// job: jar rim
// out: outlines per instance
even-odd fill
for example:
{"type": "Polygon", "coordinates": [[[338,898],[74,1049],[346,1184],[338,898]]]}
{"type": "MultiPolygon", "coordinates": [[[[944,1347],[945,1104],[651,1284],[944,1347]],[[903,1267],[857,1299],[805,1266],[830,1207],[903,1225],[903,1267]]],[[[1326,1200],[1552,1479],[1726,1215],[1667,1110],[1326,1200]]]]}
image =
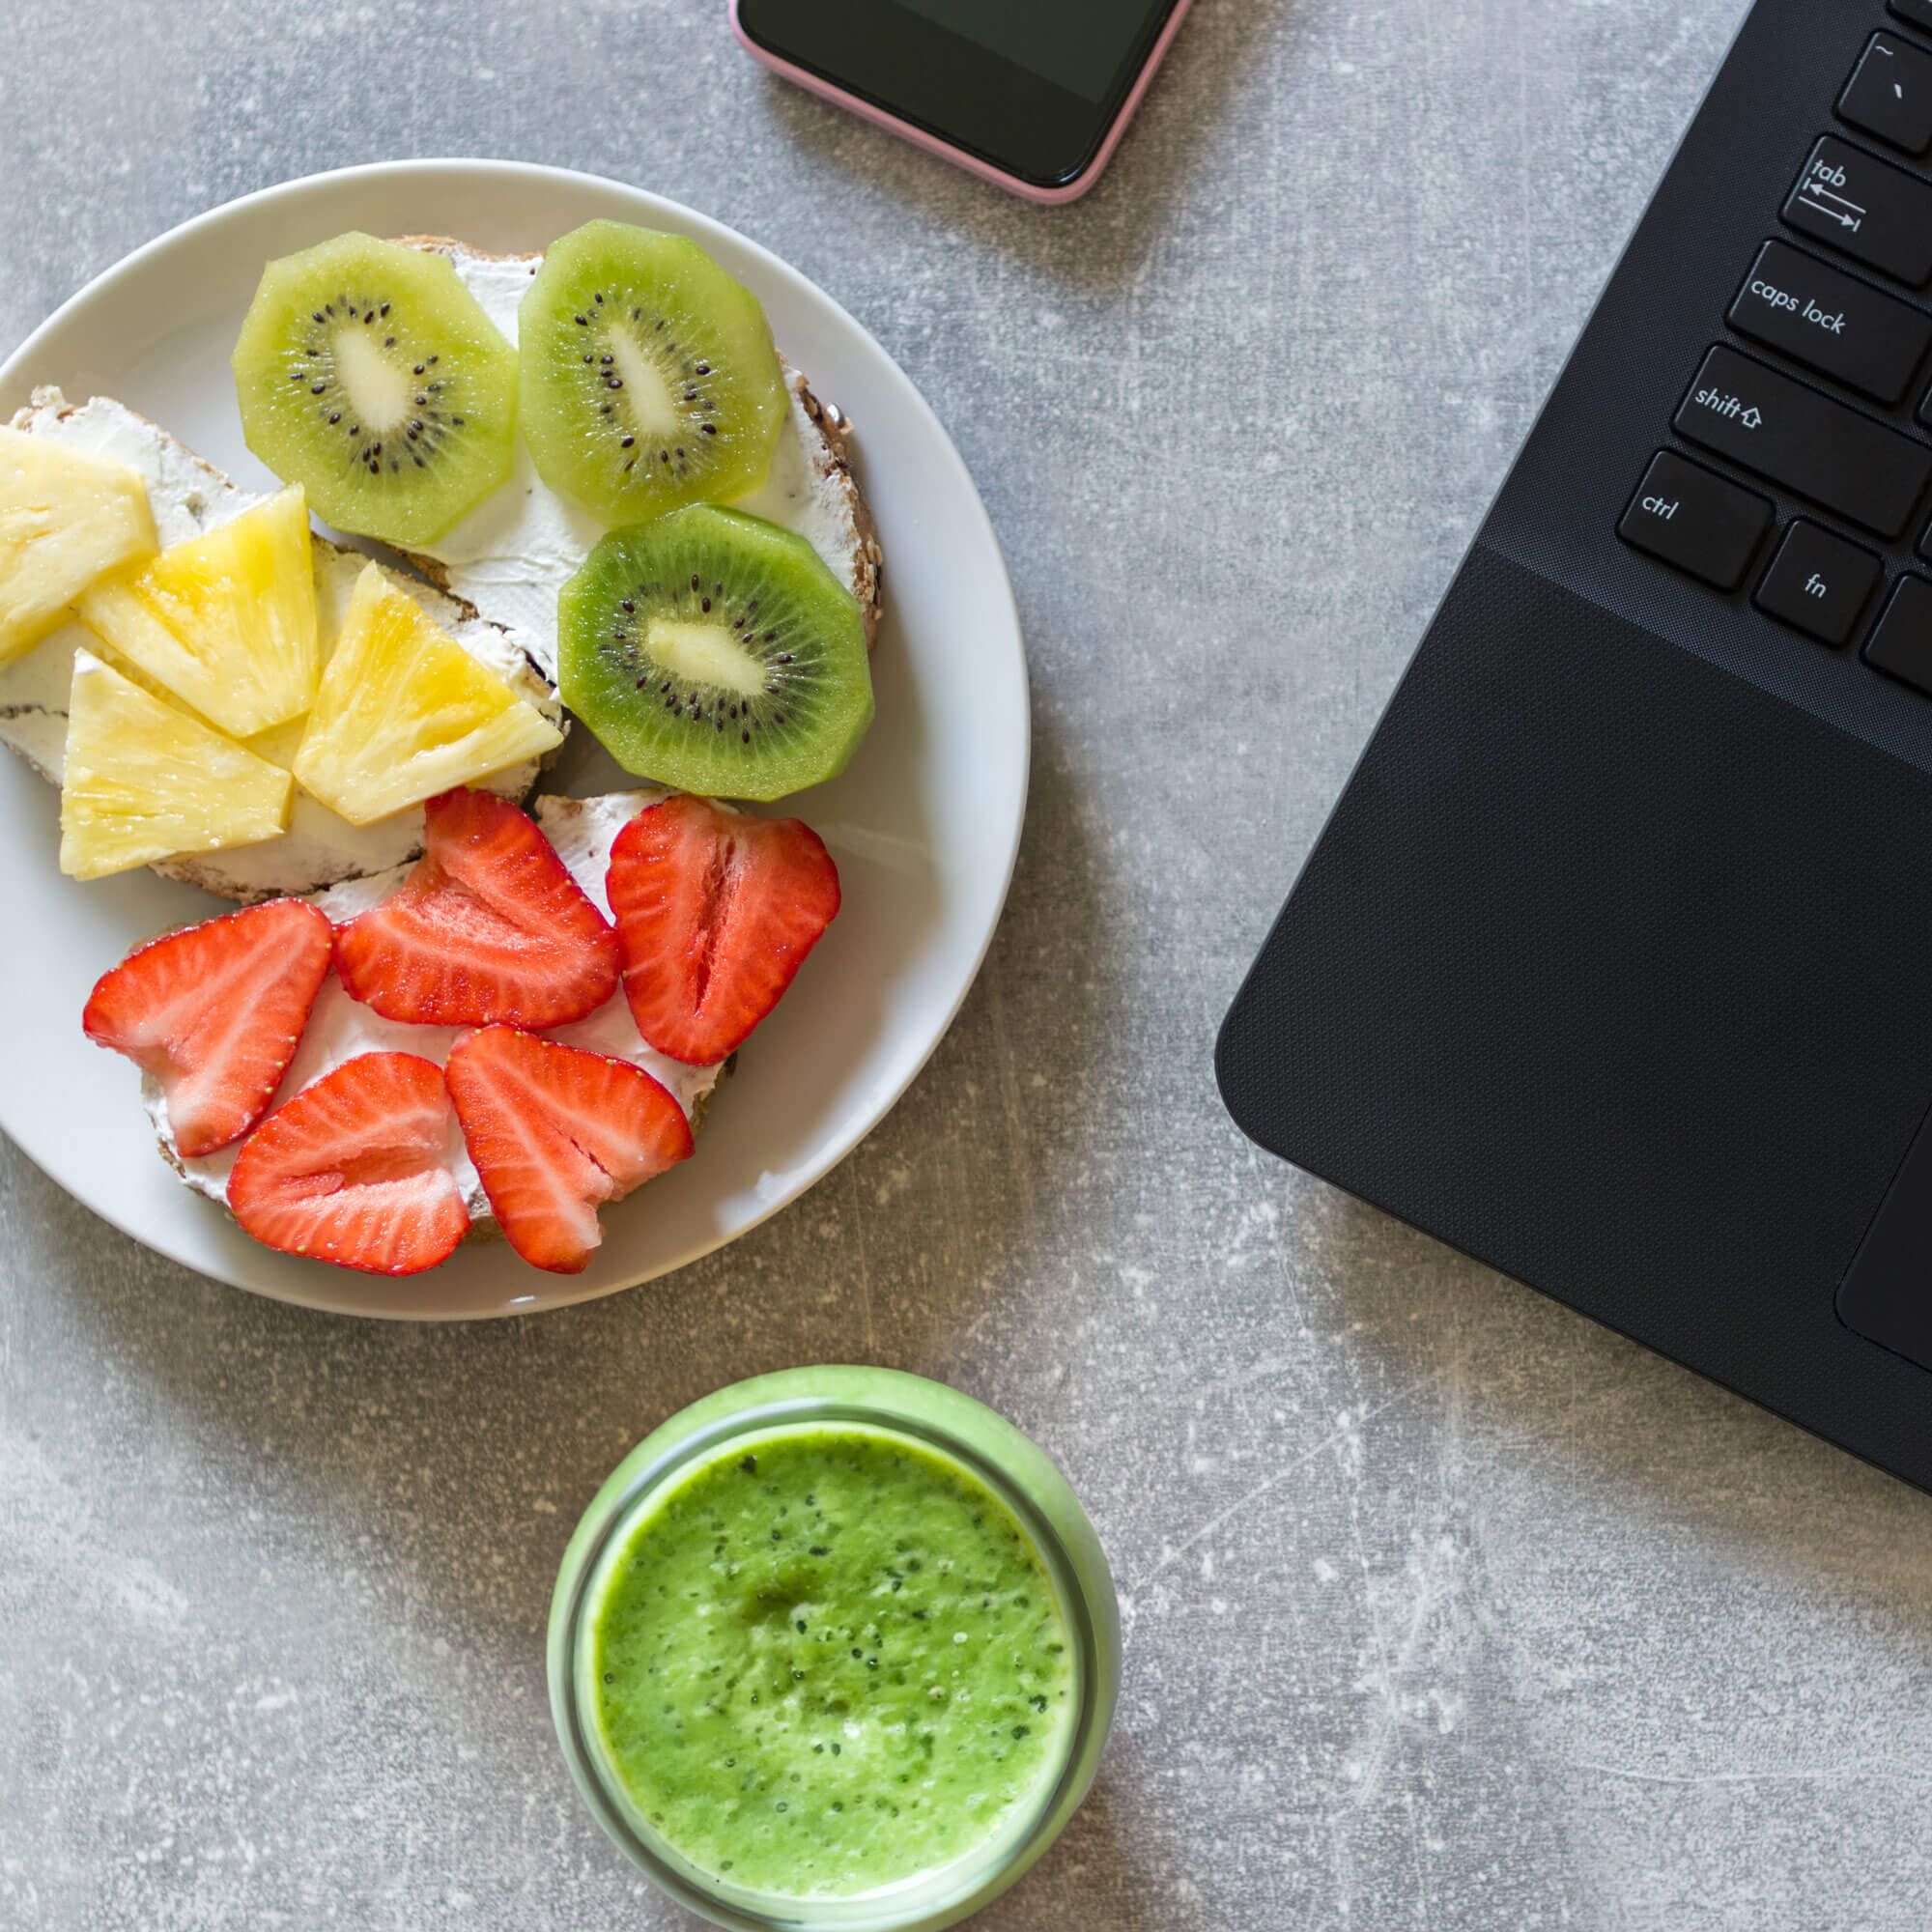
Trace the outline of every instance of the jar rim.
{"type": "MultiPolygon", "coordinates": [[[[953,1922],[1003,1887],[1006,1875],[1025,1866],[1062,1826],[1091,1776],[1097,1739],[1112,1719],[1103,1698],[1102,1624],[1078,1563],[1047,1512],[979,1443],[888,1401],[860,1396],[809,1394],[759,1401],[715,1417],[646,1461],[616,1495],[591,1504],[602,1515],[588,1543],[571,1551],[568,1594],[559,1596],[560,1639],[551,1646],[552,1695],[558,1731],[574,1777],[607,1834],[662,1889],[689,1908],[736,1932],[883,1932],[953,1922]],[[1026,1803],[1023,1828],[1001,1831],[946,1863],[855,1895],[821,1897],[770,1893],[733,1886],[681,1855],[640,1817],[603,1747],[594,1719],[584,1708],[582,1662],[593,1625],[586,1613],[645,1510],[684,1479],[741,1440],[841,1422],[904,1437],[963,1466],[1005,1505],[1023,1528],[1046,1574],[1072,1639],[1075,1719],[1062,1730],[1055,1772],[1026,1803]]],[[[1027,1439],[994,1411],[987,1411],[1022,1444],[1027,1439]]]]}

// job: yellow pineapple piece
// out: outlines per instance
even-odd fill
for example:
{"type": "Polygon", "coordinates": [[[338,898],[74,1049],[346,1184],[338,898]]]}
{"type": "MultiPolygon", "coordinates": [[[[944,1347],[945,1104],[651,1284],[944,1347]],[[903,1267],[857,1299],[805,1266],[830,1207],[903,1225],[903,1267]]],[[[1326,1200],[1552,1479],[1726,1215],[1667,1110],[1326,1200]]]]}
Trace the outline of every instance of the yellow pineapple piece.
{"type": "Polygon", "coordinates": [[[302,717],[314,696],[320,667],[312,540],[303,490],[297,484],[251,507],[237,518],[141,565],[104,578],[79,599],[81,620],[116,652],[223,730],[243,738],[302,717]]]}
{"type": "Polygon", "coordinates": [[[260,757],[285,771],[293,772],[295,760],[306,730],[306,719],[298,719],[254,736],[246,741],[246,748],[260,757]]]}
{"type": "Polygon", "coordinates": [[[54,440],[0,426],[0,665],[22,655],[64,619],[70,606],[99,576],[155,553],[157,540],[145,488],[135,469],[67,446],[54,440]]]}
{"type": "Polygon", "coordinates": [[[270,839],[286,829],[294,794],[291,776],[173,705],[161,700],[83,649],[75,652],[62,790],[60,868],[77,879],[93,879],[177,855],[201,853],[270,839]]]}
{"type": "MultiPolygon", "coordinates": [[[[109,668],[172,708],[182,708],[180,702],[168,689],[131,661],[123,657],[93,633],[89,640],[93,653],[109,668]]],[[[294,728],[300,730],[298,723],[294,728]]],[[[260,749],[251,745],[250,749],[260,749]]]]}
{"type": "Polygon", "coordinates": [[[338,639],[327,663],[293,771],[301,787],[354,825],[366,825],[454,786],[470,783],[546,753],[561,742],[561,732],[506,683],[436,625],[420,606],[371,564],[357,581],[338,639]]]}

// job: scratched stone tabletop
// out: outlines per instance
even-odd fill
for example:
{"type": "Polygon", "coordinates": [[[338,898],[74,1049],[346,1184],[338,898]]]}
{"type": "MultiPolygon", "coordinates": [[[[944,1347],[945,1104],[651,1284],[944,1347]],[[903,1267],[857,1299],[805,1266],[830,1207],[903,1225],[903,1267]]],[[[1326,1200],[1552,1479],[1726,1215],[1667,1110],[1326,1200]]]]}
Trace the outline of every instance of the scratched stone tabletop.
{"type": "Polygon", "coordinates": [[[846,1163],[777,1221],[661,1284],[572,1311],[468,1328],[360,1324],[267,1304],[150,1256],[0,1150],[0,1921],[59,1932],[217,1932],[340,1925],[404,1932],[692,1931],[601,1839],[553,1746],[539,1642],[554,1569],[575,1516],[626,1447],[673,1408],[738,1376],[832,1358],[877,1361],[947,1379],[1003,1408],[1057,1457],[1088,1502],[1116,1567],[1128,1632],[1123,1706],[1095,1794],[1053,1853],[981,1921],[989,1932],[1290,1932],[1298,1927],[1830,1932],[1924,1925],[1932,1888],[1932,1509],[1914,1492],[1251,1150],[1221,1112],[1209,1068],[1215,1025],[1738,20],[1741,0],[1202,0],[1112,174],[1086,204],[1048,212],[1007,198],[768,78],[729,40],[723,0],[319,0],[305,11],[207,0],[22,0],[0,84],[0,350],[124,251],[213,204],[294,175],[389,156],[492,154],[602,171],[697,206],[785,255],[876,331],[957,438],[1007,549],[1029,639],[1036,735],[1031,812],[1010,902],[984,972],[946,1043],[895,1113],[846,1163]]]}

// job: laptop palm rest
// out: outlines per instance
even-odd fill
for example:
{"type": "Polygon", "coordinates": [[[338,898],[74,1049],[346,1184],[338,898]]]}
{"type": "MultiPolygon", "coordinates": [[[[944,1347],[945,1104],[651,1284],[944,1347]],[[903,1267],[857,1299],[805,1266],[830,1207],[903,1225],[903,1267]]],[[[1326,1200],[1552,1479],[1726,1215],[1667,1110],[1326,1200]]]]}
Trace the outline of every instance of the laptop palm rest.
{"type": "Polygon", "coordinates": [[[1893,1261],[1896,1308],[1924,1310],[1912,1335],[1895,1320],[1880,1338],[1861,1280],[1837,1293],[1870,1236],[1873,1276],[1893,1242],[1932,1257],[1932,1206],[1880,1209],[1902,1185],[1908,1153],[1927,1171],[1899,1200],[1932,1204],[1932,777],[1479,543],[1399,689],[1223,1029],[1217,1067],[1234,1118],[1267,1149],[1932,1491],[1932,1266],[1893,1261]]]}
{"type": "Polygon", "coordinates": [[[1837,1293],[1837,1312],[1847,1327],[1924,1368],[1932,1369],[1932,1113],[1927,1114],[1837,1293]]]}

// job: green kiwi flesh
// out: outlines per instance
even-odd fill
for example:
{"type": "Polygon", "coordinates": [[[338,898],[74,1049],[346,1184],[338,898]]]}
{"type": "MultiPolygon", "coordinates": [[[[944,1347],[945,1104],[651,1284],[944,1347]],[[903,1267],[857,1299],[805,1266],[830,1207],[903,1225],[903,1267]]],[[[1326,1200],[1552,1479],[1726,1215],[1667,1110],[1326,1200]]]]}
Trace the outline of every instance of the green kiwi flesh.
{"type": "Polygon", "coordinates": [[[608,524],[637,524],[687,503],[727,500],[762,484],[788,408],[782,374],[763,310],[756,298],[691,240],[597,219],[554,242],[522,300],[518,322],[526,439],[542,480],[608,524]]]}
{"type": "Polygon", "coordinates": [[[858,605],[805,539],[748,514],[701,504],[605,535],[560,594],[559,686],[565,701],[626,771],[685,791],[730,799],[772,801],[841,772],[874,716],[865,626],[858,605]]]}
{"type": "Polygon", "coordinates": [[[280,478],[304,485],[311,509],[338,529],[413,548],[435,542],[510,474],[519,383],[517,355],[444,257],[352,232],[268,265],[243,324],[232,360],[246,444],[280,478]]]}

